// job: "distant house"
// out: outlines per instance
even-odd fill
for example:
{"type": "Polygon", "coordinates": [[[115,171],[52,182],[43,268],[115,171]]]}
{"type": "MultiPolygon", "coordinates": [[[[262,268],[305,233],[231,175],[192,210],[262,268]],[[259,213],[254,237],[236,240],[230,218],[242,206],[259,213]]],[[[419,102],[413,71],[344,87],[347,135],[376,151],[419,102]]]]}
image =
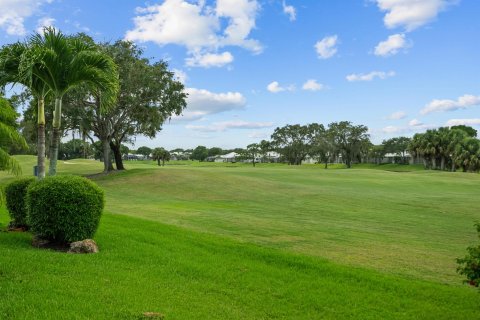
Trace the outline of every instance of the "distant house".
{"type": "Polygon", "coordinates": [[[412,163],[413,160],[409,152],[405,151],[403,158],[400,154],[396,153],[386,153],[383,158],[381,162],[383,164],[389,163],[394,164],[402,164],[402,161],[404,165],[405,164],[412,163]],[[405,161],[403,161],[404,157],[405,161]]]}
{"type": "Polygon", "coordinates": [[[191,154],[190,152],[172,152],[170,153],[171,157],[171,160],[188,160],[190,158],[191,154]]]}
{"type": "Polygon", "coordinates": [[[240,155],[239,154],[234,152],[230,152],[230,153],[223,155],[216,156],[214,160],[216,162],[232,162],[232,163],[236,162],[240,155]]]}
{"type": "Polygon", "coordinates": [[[265,154],[265,162],[275,162],[275,163],[280,161],[281,156],[278,152],[272,151],[270,151],[265,154]]]}
{"type": "Polygon", "coordinates": [[[140,154],[132,154],[128,153],[130,154],[124,155],[124,160],[146,160],[149,158],[145,156],[140,154]]]}
{"type": "Polygon", "coordinates": [[[304,159],[303,161],[302,159],[302,164],[314,164],[318,163],[318,160],[315,158],[309,155],[307,155],[304,159]]]}

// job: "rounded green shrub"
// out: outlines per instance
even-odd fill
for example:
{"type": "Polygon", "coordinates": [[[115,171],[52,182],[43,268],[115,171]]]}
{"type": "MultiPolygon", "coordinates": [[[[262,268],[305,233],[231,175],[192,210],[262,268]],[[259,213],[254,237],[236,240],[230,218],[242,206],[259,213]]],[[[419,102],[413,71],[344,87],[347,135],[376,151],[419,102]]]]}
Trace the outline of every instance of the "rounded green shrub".
{"type": "Polygon", "coordinates": [[[32,183],[28,188],[26,200],[28,213],[27,220],[31,229],[34,233],[42,238],[52,240],[58,242],[71,242],[78,241],[93,237],[98,227],[104,204],[104,193],[97,185],[88,179],[76,176],[54,176],[32,183]]]}
{"type": "Polygon", "coordinates": [[[27,218],[27,210],[25,200],[28,186],[36,179],[30,176],[29,178],[23,178],[15,180],[7,185],[5,188],[5,199],[7,208],[10,216],[12,220],[12,225],[18,227],[26,227],[27,225],[26,216],[27,218]]]}

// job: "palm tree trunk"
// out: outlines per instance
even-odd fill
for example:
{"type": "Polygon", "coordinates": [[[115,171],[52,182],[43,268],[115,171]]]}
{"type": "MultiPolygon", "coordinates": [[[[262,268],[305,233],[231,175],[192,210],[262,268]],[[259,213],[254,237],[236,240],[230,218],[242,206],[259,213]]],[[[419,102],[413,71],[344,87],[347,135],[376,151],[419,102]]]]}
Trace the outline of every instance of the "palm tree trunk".
{"type": "Polygon", "coordinates": [[[108,140],[104,140],[102,141],[103,151],[103,156],[104,168],[104,172],[107,173],[112,170],[112,165],[110,159],[110,145],[108,140]]]}
{"type": "Polygon", "coordinates": [[[443,155],[441,158],[441,170],[444,171],[445,169],[445,158],[443,155]]]}
{"type": "Polygon", "coordinates": [[[45,124],[44,103],[44,99],[38,99],[38,131],[37,154],[37,159],[38,173],[37,177],[39,180],[45,178],[45,143],[46,145],[45,138],[45,124]]]}
{"type": "Polygon", "coordinates": [[[56,175],[57,163],[60,138],[61,114],[62,102],[61,98],[55,98],[55,106],[53,122],[52,138],[51,143],[50,152],[50,156],[49,175],[52,176],[56,175]]]}

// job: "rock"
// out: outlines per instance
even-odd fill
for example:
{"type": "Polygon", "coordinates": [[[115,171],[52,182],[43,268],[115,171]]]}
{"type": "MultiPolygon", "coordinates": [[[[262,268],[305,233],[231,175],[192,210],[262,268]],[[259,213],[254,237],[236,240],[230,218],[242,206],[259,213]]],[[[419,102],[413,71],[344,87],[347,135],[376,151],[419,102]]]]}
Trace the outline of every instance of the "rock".
{"type": "Polygon", "coordinates": [[[98,253],[99,251],[98,247],[95,241],[91,239],[87,239],[82,241],[72,242],[70,245],[70,249],[67,251],[70,253],[98,253]]]}
{"type": "Polygon", "coordinates": [[[154,312],[144,312],[143,315],[145,318],[163,319],[164,319],[164,315],[160,313],[154,312]]]}

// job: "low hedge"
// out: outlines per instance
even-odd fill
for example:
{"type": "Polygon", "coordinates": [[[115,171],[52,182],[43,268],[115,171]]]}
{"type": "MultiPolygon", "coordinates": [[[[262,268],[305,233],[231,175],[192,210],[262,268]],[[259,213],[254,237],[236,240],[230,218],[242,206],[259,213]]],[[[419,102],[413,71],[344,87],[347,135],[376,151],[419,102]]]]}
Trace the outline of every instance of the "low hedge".
{"type": "Polygon", "coordinates": [[[54,176],[32,183],[28,189],[26,199],[28,213],[27,220],[31,229],[34,233],[42,238],[58,242],[72,242],[92,238],[98,227],[100,219],[104,206],[104,192],[94,183],[88,179],[76,176],[54,176]]]}
{"type": "Polygon", "coordinates": [[[23,178],[15,180],[7,185],[5,188],[5,196],[6,206],[8,210],[10,216],[12,220],[11,224],[16,227],[27,227],[27,210],[25,201],[27,190],[30,184],[35,181],[36,178],[30,177],[28,178],[23,178]]]}

